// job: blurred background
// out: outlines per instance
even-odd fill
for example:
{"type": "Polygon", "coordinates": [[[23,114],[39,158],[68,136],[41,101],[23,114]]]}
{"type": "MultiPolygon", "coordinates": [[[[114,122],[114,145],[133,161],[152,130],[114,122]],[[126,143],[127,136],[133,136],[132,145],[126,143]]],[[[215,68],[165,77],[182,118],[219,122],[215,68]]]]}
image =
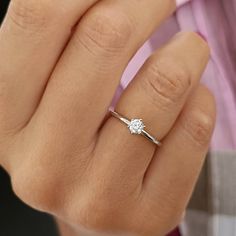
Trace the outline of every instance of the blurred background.
{"type": "MultiPolygon", "coordinates": [[[[9,176],[0,168],[0,236],[58,236],[57,230],[53,220],[50,216],[35,211],[24,204],[14,195],[11,188],[9,176]]],[[[3,19],[8,5],[10,0],[0,0],[0,24],[3,19]]]]}

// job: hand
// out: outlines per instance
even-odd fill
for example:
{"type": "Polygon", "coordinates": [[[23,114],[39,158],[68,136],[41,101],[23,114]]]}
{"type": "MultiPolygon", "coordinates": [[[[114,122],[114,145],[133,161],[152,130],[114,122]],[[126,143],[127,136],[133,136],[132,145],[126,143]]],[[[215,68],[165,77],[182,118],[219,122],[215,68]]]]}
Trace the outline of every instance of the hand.
{"type": "Polygon", "coordinates": [[[12,0],[9,10],[0,32],[0,135],[1,152],[0,163],[10,174],[15,193],[25,202],[36,209],[50,213],[69,225],[74,232],[86,235],[164,235],[177,225],[180,221],[191,194],[207,152],[215,121],[215,109],[214,100],[208,90],[198,83],[208,61],[209,49],[204,40],[195,33],[180,33],[151,56],[122,95],[116,107],[116,111],[129,118],[143,118],[148,131],[164,143],[160,149],[140,135],[131,135],[125,126],[115,118],[107,115],[108,110],[122,74],[130,59],[158,25],[175,10],[174,0],[147,0],[143,1],[129,0],[116,0],[90,1],[76,0],[61,1],[43,0],[12,0]]]}

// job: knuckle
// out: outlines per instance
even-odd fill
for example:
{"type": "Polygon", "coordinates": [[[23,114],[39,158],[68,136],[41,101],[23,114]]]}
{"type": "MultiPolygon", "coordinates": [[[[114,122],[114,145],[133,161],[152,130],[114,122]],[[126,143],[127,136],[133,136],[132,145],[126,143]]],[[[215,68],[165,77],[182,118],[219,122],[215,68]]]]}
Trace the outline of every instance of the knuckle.
{"type": "Polygon", "coordinates": [[[54,212],[57,206],[57,202],[58,196],[55,196],[56,185],[51,181],[49,176],[47,175],[40,175],[30,172],[28,168],[23,170],[13,173],[11,180],[14,193],[24,202],[34,208],[42,211],[49,212],[54,212]]]}
{"type": "Polygon", "coordinates": [[[191,85],[191,80],[190,73],[182,66],[177,64],[170,59],[159,60],[157,61],[154,57],[149,59],[146,76],[146,78],[142,80],[145,83],[143,87],[147,89],[147,93],[152,99],[155,103],[166,106],[175,104],[186,92],[191,85]]]}
{"type": "MultiPolygon", "coordinates": [[[[176,206],[176,200],[174,205],[171,202],[171,206],[160,209],[160,211],[158,215],[159,224],[163,227],[162,230],[162,231],[169,232],[178,226],[182,219],[182,210],[180,206],[176,206]]],[[[165,204],[168,205],[168,203],[165,204]]]]}
{"type": "Polygon", "coordinates": [[[100,231],[105,231],[109,230],[109,227],[113,227],[112,221],[114,213],[113,214],[109,202],[106,202],[98,196],[97,198],[95,193],[87,195],[86,200],[83,196],[82,204],[79,204],[78,210],[75,210],[75,207],[72,206],[72,208],[68,210],[69,209],[66,210],[70,213],[67,214],[70,221],[74,222],[77,225],[79,225],[93,232],[100,231]]]}
{"type": "Polygon", "coordinates": [[[136,220],[135,224],[133,227],[138,234],[139,235],[156,235],[158,232],[158,235],[166,235],[178,226],[181,221],[181,217],[174,212],[170,213],[167,217],[166,214],[165,210],[161,210],[158,214],[154,215],[153,211],[148,213],[147,217],[142,216],[140,220],[136,220]],[[148,221],[144,221],[145,217],[146,218],[150,219],[148,221]],[[139,233],[142,232],[141,234],[139,233]]]}
{"type": "Polygon", "coordinates": [[[200,145],[205,145],[209,143],[214,127],[215,122],[213,117],[208,112],[200,110],[193,111],[191,115],[186,115],[183,124],[182,124],[185,129],[187,132],[196,143],[200,145]]]}
{"type": "Polygon", "coordinates": [[[38,31],[46,27],[51,22],[50,19],[53,16],[51,15],[55,16],[53,13],[53,6],[50,1],[46,1],[42,0],[38,1],[30,0],[23,1],[19,0],[13,0],[10,5],[8,13],[8,15],[11,21],[12,22],[19,28],[30,31],[38,31]]]}
{"type": "Polygon", "coordinates": [[[126,45],[132,32],[133,25],[131,21],[124,13],[114,12],[109,10],[105,10],[101,11],[97,10],[88,16],[84,18],[79,26],[79,31],[77,36],[81,44],[81,42],[85,45],[92,50],[97,50],[101,49],[103,51],[110,53],[119,53],[121,49],[125,48],[126,45]],[[116,17],[113,16],[116,15],[116,17]]]}
{"type": "MultiPolygon", "coordinates": [[[[161,235],[165,235],[167,234],[173,230],[181,223],[182,219],[182,214],[179,213],[179,210],[178,212],[173,210],[168,210],[168,216],[164,216],[163,218],[162,213],[163,214],[165,215],[166,213],[164,209],[161,213],[160,211],[161,214],[156,222],[159,222],[159,226],[157,230],[160,230],[163,234],[161,235]]],[[[155,222],[153,222],[153,223],[155,227],[155,222]]]]}
{"type": "Polygon", "coordinates": [[[169,216],[169,218],[165,221],[170,223],[167,225],[168,226],[164,228],[163,231],[166,230],[164,231],[168,233],[169,232],[170,232],[180,225],[182,221],[182,214],[176,214],[174,213],[173,215],[169,216]]]}
{"type": "Polygon", "coordinates": [[[178,225],[181,220],[183,209],[183,204],[176,204],[176,196],[167,196],[170,194],[165,194],[169,192],[169,188],[168,191],[164,190],[165,192],[161,193],[158,197],[158,201],[154,199],[148,199],[146,196],[143,200],[145,205],[142,205],[142,212],[141,216],[137,213],[138,217],[136,221],[134,222],[136,230],[139,231],[144,230],[144,235],[155,235],[158,231],[159,235],[166,235],[173,229],[178,225]],[[147,218],[148,216],[149,221],[144,223],[146,224],[139,224],[144,221],[142,220],[147,218]],[[167,199],[162,199],[162,196],[166,196],[169,198],[167,199]]]}

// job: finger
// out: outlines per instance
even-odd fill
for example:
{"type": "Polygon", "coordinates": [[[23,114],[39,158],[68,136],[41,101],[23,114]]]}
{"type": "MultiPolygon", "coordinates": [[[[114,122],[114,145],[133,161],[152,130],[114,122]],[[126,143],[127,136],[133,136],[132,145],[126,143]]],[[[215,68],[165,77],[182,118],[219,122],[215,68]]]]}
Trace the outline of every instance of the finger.
{"type": "Polygon", "coordinates": [[[76,31],[50,80],[44,97],[38,112],[40,124],[45,124],[45,117],[52,122],[56,121],[58,126],[63,127],[66,132],[73,129],[73,133],[77,130],[77,138],[89,140],[93,137],[105,116],[107,109],[110,104],[123,72],[129,60],[136,51],[161,21],[165,19],[175,9],[175,4],[173,0],[162,1],[160,0],[136,1],[116,0],[106,0],[100,2],[96,5],[87,13],[78,26],[76,31]],[[69,120],[67,127],[64,120],[69,120]],[[56,109],[51,110],[51,106],[56,109]],[[88,124],[81,126],[81,124],[88,124]]]}
{"type": "MultiPolygon", "coordinates": [[[[129,119],[134,118],[142,118],[145,124],[148,132],[159,140],[162,140],[170,130],[180,113],[190,93],[198,83],[209,57],[209,50],[207,45],[203,39],[196,34],[188,32],[189,33],[182,33],[173,38],[170,43],[159,50],[149,58],[137,76],[120,98],[116,108],[116,111],[129,119]]],[[[116,175],[117,171],[120,171],[121,167],[126,171],[126,176],[132,176],[140,181],[143,177],[156,149],[156,145],[151,142],[140,135],[132,136],[126,126],[112,116],[102,129],[98,145],[96,151],[98,151],[102,163],[101,166],[109,165],[109,170],[116,175]],[[106,146],[106,150],[105,157],[102,152],[106,146]]]]}
{"type": "Polygon", "coordinates": [[[210,139],[214,128],[216,112],[214,99],[210,92],[203,86],[200,86],[189,99],[181,115],[173,128],[165,139],[162,147],[156,153],[147,171],[143,185],[143,191],[147,201],[150,205],[158,207],[164,223],[167,216],[172,222],[177,223],[185,209],[192,192],[207,153],[210,139]]]}
{"type": "Polygon", "coordinates": [[[72,0],[66,1],[58,0],[60,1],[43,0],[39,1],[29,0],[12,0],[5,20],[0,30],[0,94],[1,98],[0,103],[1,114],[0,119],[0,126],[7,130],[12,130],[19,129],[25,125],[31,116],[37,105],[49,76],[54,66],[70,35],[72,29],[81,16],[97,0],[90,0],[84,1],[80,0],[76,1],[72,0]]]}

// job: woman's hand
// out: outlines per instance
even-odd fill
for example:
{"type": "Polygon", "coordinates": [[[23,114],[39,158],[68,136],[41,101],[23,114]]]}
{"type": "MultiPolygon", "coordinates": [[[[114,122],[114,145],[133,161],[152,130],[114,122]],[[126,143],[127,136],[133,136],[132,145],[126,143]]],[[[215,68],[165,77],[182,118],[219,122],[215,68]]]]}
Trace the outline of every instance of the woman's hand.
{"type": "Polygon", "coordinates": [[[215,120],[215,109],[214,100],[208,90],[199,84],[199,79],[208,61],[209,50],[205,41],[195,33],[180,33],[150,57],[127,89],[122,95],[115,110],[129,118],[142,118],[146,124],[147,130],[163,142],[163,146],[159,148],[139,135],[131,135],[125,126],[114,117],[106,116],[120,79],[129,60],[159,24],[175,10],[174,0],[103,0],[99,1],[93,0],[39,0],[12,0],[9,10],[0,32],[0,120],[1,164],[10,174],[15,192],[25,202],[37,209],[51,213],[72,227],[74,231],[86,235],[164,235],[179,223],[189,199],[206,155],[215,120]]]}

